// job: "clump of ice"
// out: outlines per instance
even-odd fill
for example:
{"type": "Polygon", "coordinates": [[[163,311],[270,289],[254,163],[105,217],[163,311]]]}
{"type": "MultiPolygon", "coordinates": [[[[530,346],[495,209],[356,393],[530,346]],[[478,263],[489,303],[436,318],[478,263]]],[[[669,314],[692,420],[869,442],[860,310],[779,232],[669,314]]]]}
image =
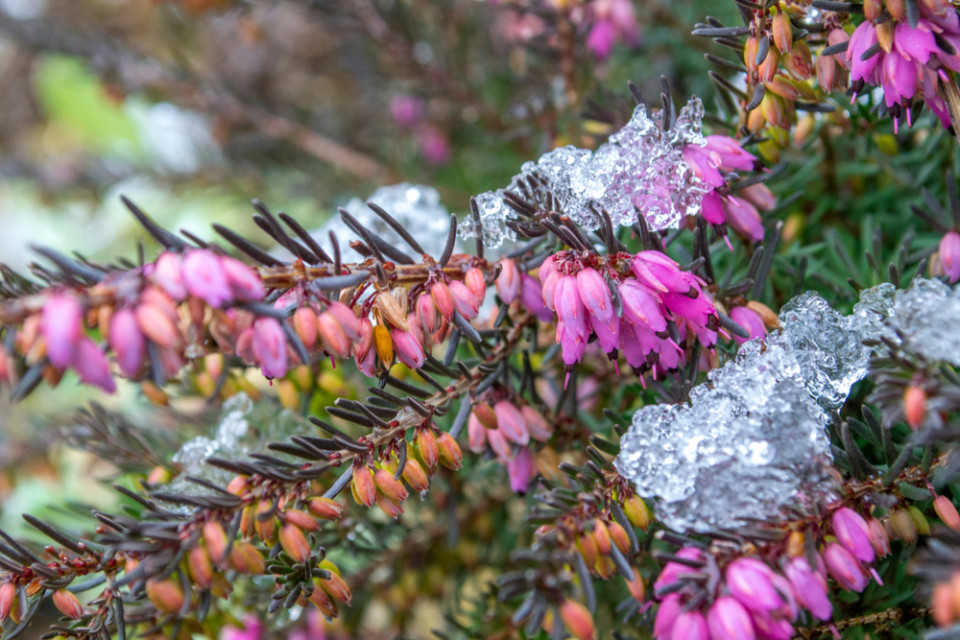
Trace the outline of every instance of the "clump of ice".
{"type": "Polygon", "coordinates": [[[634,223],[638,208],[651,228],[658,230],[676,228],[684,217],[698,213],[702,198],[708,190],[683,158],[682,149],[687,144],[705,145],[701,129],[703,107],[699,99],[693,97],[682,110],[672,127],[664,132],[657,114],[649,115],[644,105],[638,106],[628,124],[595,151],[568,146],[552,150],[536,161],[525,163],[507,188],[481,194],[476,198],[479,209],[480,225],[479,230],[469,215],[458,229],[462,237],[476,237],[482,233],[485,245],[496,248],[506,239],[515,239],[516,235],[505,223],[520,218],[505,202],[503,196],[506,191],[522,194],[532,178],[538,185],[534,195],[551,192],[555,198],[556,209],[587,229],[597,229],[601,221],[596,207],[605,209],[610,215],[615,226],[634,223]]]}
{"type": "MultiPolygon", "coordinates": [[[[441,201],[439,191],[429,186],[401,183],[378,188],[367,200],[380,206],[410,232],[428,254],[438,257],[443,251],[450,224],[450,213],[441,201]]],[[[414,253],[401,237],[366,205],[366,201],[354,197],[343,207],[362,224],[388,242],[408,254],[414,253]]],[[[350,247],[350,241],[356,238],[356,234],[345,224],[339,215],[335,215],[319,229],[310,233],[327,249],[329,245],[329,231],[334,231],[340,245],[343,262],[359,262],[365,258],[350,247]]],[[[458,242],[453,252],[459,253],[464,251],[458,242]]]]}

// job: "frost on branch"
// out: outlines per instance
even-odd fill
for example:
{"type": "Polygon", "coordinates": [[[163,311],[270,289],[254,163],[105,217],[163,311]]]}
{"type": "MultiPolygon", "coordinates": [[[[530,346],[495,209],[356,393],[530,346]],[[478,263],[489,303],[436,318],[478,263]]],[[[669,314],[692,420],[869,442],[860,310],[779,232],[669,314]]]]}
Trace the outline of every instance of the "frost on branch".
{"type": "Polygon", "coordinates": [[[549,151],[536,162],[526,162],[507,188],[481,194],[476,199],[480,216],[480,231],[469,217],[460,227],[462,237],[475,237],[482,232],[486,246],[497,247],[507,238],[516,239],[515,234],[505,222],[518,220],[519,216],[504,200],[505,192],[522,192],[524,183],[533,177],[555,196],[558,210],[586,229],[597,229],[601,219],[594,207],[606,209],[615,225],[627,225],[635,221],[636,207],[641,211],[650,227],[655,230],[676,228],[684,216],[696,214],[708,189],[683,158],[682,149],[687,144],[705,145],[701,130],[703,107],[699,99],[693,97],[681,111],[675,123],[667,130],[663,129],[659,113],[648,114],[645,105],[637,106],[629,123],[613,135],[595,151],[568,146],[549,151]]]}

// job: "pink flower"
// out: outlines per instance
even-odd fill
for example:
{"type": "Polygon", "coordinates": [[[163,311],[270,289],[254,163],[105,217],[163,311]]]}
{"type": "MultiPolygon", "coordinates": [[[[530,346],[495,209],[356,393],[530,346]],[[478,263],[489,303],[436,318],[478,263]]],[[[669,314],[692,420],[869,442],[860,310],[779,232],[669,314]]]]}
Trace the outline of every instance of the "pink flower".
{"type": "Polygon", "coordinates": [[[657,611],[653,629],[654,637],[658,640],[670,640],[674,624],[681,611],[680,598],[678,594],[674,593],[669,595],[664,598],[657,611]]]}
{"type": "Polygon", "coordinates": [[[132,378],[138,373],[142,366],[146,356],[146,341],[139,328],[134,311],[125,308],[115,310],[110,320],[108,342],[116,355],[119,367],[125,376],[132,378]]]}
{"type": "Polygon", "coordinates": [[[868,563],[874,560],[875,552],[870,540],[870,530],[865,520],[857,513],[849,508],[843,507],[835,512],[831,521],[834,532],[839,542],[859,560],[868,563]]]}
{"type": "Polygon", "coordinates": [[[427,163],[434,165],[439,165],[446,164],[451,158],[452,154],[448,138],[445,133],[436,127],[431,125],[426,125],[419,128],[416,134],[419,143],[420,151],[427,163]]]}
{"type": "Polygon", "coordinates": [[[718,167],[719,166],[718,157],[707,152],[704,148],[694,144],[689,144],[683,147],[682,152],[684,159],[691,167],[696,175],[706,184],[711,187],[716,188],[722,187],[726,184],[725,180],[718,167]]]}
{"type": "Polygon", "coordinates": [[[717,166],[724,171],[751,171],[756,167],[757,157],[743,149],[738,141],[728,136],[718,135],[710,135],[705,137],[706,143],[704,149],[718,160],[717,166]]]}
{"type": "Polygon", "coordinates": [[[749,613],[735,598],[728,596],[722,596],[716,599],[707,616],[707,624],[712,640],[754,640],[755,634],[749,613]]]}
{"type": "Polygon", "coordinates": [[[467,427],[468,433],[468,445],[470,450],[475,453],[482,453],[486,450],[487,435],[486,437],[487,430],[472,411],[468,417],[467,427]]]}
{"type": "Polygon", "coordinates": [[[415,304],[415,312],[422,327],[429,333],[436,331],[439,326],[439,316],[431,295],[427,293],[421,293],[418,297],[415,304]]]}
{"type": "Polygon", "coordinates": [[[84,337],[76,344],[71,363],[72,367],[76,370],[82,382],[99,387],[109,393],[115,393],[116,385],[109,371],[109,365],[106,357],[97,344],[88,338],[84,337]]]}
{"type": "Polygon", "coordinates": [[[530,436],[529,432],[522,414],[512,403],[506,400],[501,400],[494,405],[494,411],[496,415],[498,427],[499,431],[509,440],[521,445],[525,445],[529,442],[530,436]]]}
{"type": "Polygon", "coordinates": [[[71,362],[78,342],[82,334],[82,317],[83,313],[80,303],[73,295],[66,293],[57,293],[48,297],[41,312],[40,331],[45,339],[48,360],[56,367],[63,369],[71,362]]]}
{"type": "Polygon", "coordinates": [[[863,61],[862,57],[865,52],[873,48],[877,42],[875,26],[868,20],[860,24],[854,31],[850,38],[847,53],[847,60],[851,73],[851,80],[856,81],[862,79],[872,83],[873,74],[879,60],[879,56],[875,54],[863,61]]]}
{"type": "Polygon", "coordinates": [[[495,283],[497,292],[502,301],[506,304],[512,303],[517,297],[520,291],[520,272],[516,265],[515,261],[509,258],[506,258],[500,261],[501,271],[495,283]]]}
{"type": "Polygon", "coordinates": [[[588,35],[586,43],[587,49],[598,59],[603,60],[607,58],[610,54],[617,38],[617,33],[616,28],[612,21],[608,19],[598,19],[594,23],[588,35]]]}
{"type": "Polygon", "coordinates": [[[511,489],[517,493],[525,493],[529,486],[530,481],[535,477],[536,473],[531,452],[527,447],[521,447],[515,457],[506,463],[507,468],[510,480],[511,489]]]}
{"type": "Polygon", "coordinates": [[[286,337],[279,321],[270,317],[260,317],[254,323],[250,347],[255,362],[260,365],[264,376],[271,378],[276,378],[284,376],[287,370],[287,348],[286,337]]]}
{"type": "Polygon", "coordinates": [[[831,543],[826,548],[823,554],[824,561],[828,572],[842,588],[852,591],[861,592],[866,586],[868,582],[867,576],[857,559],[840,543],[831,543]]]}
{"type": "Polygon", "coordinates": [[[172,298],[177,301],[184,300],[187,296],[187,291],[182,279],[181,272],[181,258],[179,254],[168,252],[164,252],[158,258],[155,263],[155,267],[151,276],[155,283],[162,289],[172,298]]]}
{"type": "Polygon", "coordinates": [[[194,250],[187,253],[181,262],[181,274],[185,287],[190,294],[205,301],[211,307],[218,308],[233,299],[233,293],[218,256],[208,250],[194,250]]]}
{"type": "Polygon", "coordinates": [[[389,110],[391,116],[398,125],[405,128],[411,127],[419,122],[423,115],[424,109],[423,101],[413,96],[399,94],[393,96],[390,101],[389,110]]]}
{"type": "Polygon", "coordinates": [[[682,612],[674,620],[670,636],[671,640],[710,640],[710,635],[708,631],[706,620],[701,612],[694,610],[682,612]]]}
{"type": "Polygon", "coordinates": [[[832,614],[832,605],[828,599],[826,580],[818,571],[812,571],[805,557],[797,557],[790,560],[784,568],[784,572],[792,587],[793,593],[800,605],[811,612],[815,617],[821,620],[829,620],[832,614]]]}
{"type": "Polygon", "coordinates": [[[710,191],[702,197],[700,213],[708,223],[715,225],[719,225],[726,222],[726,215],[723,206],[723,197],[716,191],[710,191]]]}
{"type": "Polygon", "coordinates": [[[950,283],[954,283],[960,280],[960,233],[952,229],[942,237],[939,247],[939,254],[944,273],[948,278],[950,283]]]}
{"type": "Polygon", "coordinates": [[[454,280],[449,283],[448,287],[454,300],[455,305],[457,312],[467,320],[472,320],[478,315],[480,303],[477,298],[473,293],[464,283],[454,280]]]}
{"type": "Polygon", "coordinates": [[[265,290],[260,277],[255,270],[242,262],[230,257],[220,257],[220,264],[233,295],[234,299],[245,302],[261,301],[265,296],[265,290]]]}
{"type": "Polygon", "coordinates": [[[626,321],[654,332],[660,332],[665,330],[667,326],[666,320],[662,313],[660,304],[657,298],[647,289],[634,280],[625,280],[617,287],[623,309],[622,319],[626,321]]]}
{"type": "Polygon", "coordinates": [[[747,200],[734,196],[728,196],[723,203],[727,221],[734,230],[756,242],[762,241],[764,235],[763,224],[757,209],[747,200]]]}
{"type": "Polygon", "coordinates": [[[758,613],[764,613],[778,609],[785,604],[774,587],[771,579],[773,575],[772,569],[762,562],[753,558],[738,558],[727,567],[725,575],[727,587],[732,595],[751,611],[758,613]]]}
{"type": "Polygon", "coordinates": [[[395,352],[398,359],[404,364],[412,369],[417,369],[424,365],[425,359],[425,355],[422,344],[409,332],[398,329],[391,330],[395,352]]]}
{"type": "Polygon", "coordinates": [[[743,338],[734,334],[734,339],[738,344],[742,344],[750,340],[757,339],[762,339],[766,336],[767,332],[765,325],[759,315],[754,311],[744,306],[731,308],[730,314],[730,318],[736,323],[745,329],[749,334],[749,338],[743,338]]]}
{"type": "MultiPolygon", "coordinates": [[[[554,306],[559,320],[563,325],[566,333],[572,337],[581,337],[585,339],[589,334],[586,325],[586,310],[579,294],[576,276],[565,275],[559,277],[554,294],[554,306]]],[[[558,327],[558,337],[561,332],[558,327]]]]}

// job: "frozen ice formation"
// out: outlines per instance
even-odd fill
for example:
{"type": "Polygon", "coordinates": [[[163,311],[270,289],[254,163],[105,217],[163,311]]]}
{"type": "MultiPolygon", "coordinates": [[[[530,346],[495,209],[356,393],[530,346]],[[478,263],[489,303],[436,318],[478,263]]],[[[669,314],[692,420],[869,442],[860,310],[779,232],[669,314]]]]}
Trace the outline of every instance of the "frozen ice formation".
{"type": "Polygon", "coordinates": [[[683,158],[682,149],[687,144],[706,144],[701,132],[703,105],[694,96],[682,110],[671,128],[664,132],[657,114],[648,115],[645,105],[638,105],[628,123],[595,151],[568,146],[549,151],[536,162],[526,162],[507,188],[483,193],[476,198],[480,214],[480,230],[469,215],[459,228],[462,237],[475,237],[482,232],[485,245],[496,248],[507,238],[515,239],[515,234],[504,222],[520,218],[502,199],[506,190],[521,193],[531,177],[543,185],[542,194],[549,190],[556,198],[560,211],[588,230],[600,227],[600,217],[594,207],[606,208],[615,226],[635,222],[635,205],[641,211],[649,225],[656,230],[676,228],[684,216],[698,213],[706,187],[683,158]]]}
{"type": "MultiPolygon", "coordinates": [[[[410,232],[428,254],[437,257],[443,252],[450,222],[450,214],[440,200],[439,192],[433,187],[404,183],[378,188],[367,200],[380,206],[410,232]]],[[[412,251],[397,233],[378,216],[359,198],[354,198],[343,207],[362,224],[389,243],[408,253],[412,251]]],[[[364,259],[361,255],[350,247],[349,242],[357,236],[343,221],[340,216],[335,215],[319,229],[310,233],[324,246],[329,245],[329,231],[334,231],[340,244],[342,259],[347,262],[358,262],[364,259]]],[[[454,248],[455,253],[464,252],[459,243],[454,248]]]]}
{"type": "Polygon", "coordinates": [[[675,531],[697,531],[733,529],[753,519],[777,515],[788,503],[828,496],[836,488],[828,469],[832,460],[825,428],[829,410],[842,404],[853,383],[865,375],[869,353],[855,321],[834,311],[821,296],[808,292],[787,303],[780,314],[782,332],[771,334],[764,343],[754,340],[743,345],[736,359],[710,374],[710,382],[692,390],[690,405],[656,405],[643,407],[634,414],[632,425],[621,441],[621,452],[615,463],[620,474],[634,482],[639,495],[655,498],[658,518],[675,531]]]}

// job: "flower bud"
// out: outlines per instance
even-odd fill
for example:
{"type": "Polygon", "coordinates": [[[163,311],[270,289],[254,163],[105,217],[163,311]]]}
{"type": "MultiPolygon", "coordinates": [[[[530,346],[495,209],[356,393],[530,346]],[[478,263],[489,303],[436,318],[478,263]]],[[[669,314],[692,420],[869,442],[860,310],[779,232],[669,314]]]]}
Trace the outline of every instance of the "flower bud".
{"type": "Polygon", "coordinates": [[[203,538],[209,551],[210,555],[214,561],[220,561],[224,556],[228,543],[225,531],[220,523],[215,521],[208,521],[202,526],[203,538]]]}
{"type": "Polygon", "coordinates": [[[805,556],[798,556],[791,559],[784,567],[784,574],[789,581],[798,603],[820,620],[828,620],[832,614],[832,605],[828,597],[826,581],[820,572],[811,568],[805,556]]]}
{"type": "Polygon", "coordinates": [[[744,63],[749,73],[757,71],[757,63],[756,59],[759,48],[759,39],[755,36],[750,36],[746,41],[744,48],[744,63]]]}
{"type": "Polygon", "coordinates": [[[65,293],[58,293],[48,297],[41,312],[39,328],[46,341],[47,356],[51,364],[61,369],[67,367],[73,357],[74,352],[83,332],[82,324],[83,318],[83,312],[80,303],[73,295],[65,293]]]}
{"type": "Polygon", "coordinates": [[[863,7],[866,18],[871,22],[875,22],[881,14],[883,9],[883,0],[864,0],[863,7]]]}
{"type": "Polygon", "coordinates": [[[907,543],[911,543],[915,541],[917,537],[917,530],[913,520],[908,512],[904,509],[895,509],[890,512],[890,521],[893,534],[896,538],[900,539],[907,543]]]}
{"type": "Polygon", "coordinates": [[[418,369],[423,366],[425,359],[425,353],[422,345],[411,332],[399,329],[394,329],[390,333],[397,358],[400,361],[411,369],[418,369]]]}
{"type": "Polygon", "coordinates": [[[376,503],[387,515],[396,520],[403,512],[403,503],[399,501],[390,498],[382,494],[378,494],[376,497],[376,503]]]}
{"type": "Polygon", "coordinates": [[[774,48],[770,48],[764,60],[758,65],[757,70],[760,80],[764,82],[769,82],[773,80],[780,65],[781,56],[778,50],[774,48]]]}
{"type": "Polygon", "coordinates": [[[690,640],[710,640],[710,636],[705,617],[699,611],[693,610],[694,611],[681,612],[677,617],[673,624],[671,634],[671,640],[677,640],[681,639],[690,640]]]}
{"type": "Polygon", "coordinates": [[[521,445],[525,445],[529,443],[530,436],[522,415],[518,409],[508,400],[501,400],[494,405],[494,411],[497,419],[497,423],[500,430],[507,439],[521,445]]]}
{"type": "Polygon", "coordinates": [[[502,301],[506,304],[512,303],[519,295],[521,281],[520,277],[520,273],[515,261],[509,258],[506,258],[500,261],[501,271],[495,283],[497,292],[502,301]]]}
{"type": "Polygon", "coordinates": [[[65,589],[57,589],[52,596],[52,600],[57,609],[65,616],[74,620],[79,620],[83,615],[83,608],[77,596],[65,589]]]}
{"type": "Polygon", "coordinates": [[[10,614],[17,602],[17,597],[16,588],[14,584],[10,582],[5,582],[0,587],[0,622],[5,621],[10,614]]]}
{"type": "Polygon", "coordinates": [[[449,322],[453,319],[453,314],[456,309],[456,303],[448,286],[445,283],[437,281],[430,288],[430,295],[435,307],[438,311],[443,319],[449,322]]]}
{"type": "Polygon", "coordinates": [[[785,68],[796,77],[803,80],[810,78],[814,72],[811,53],[808,46],[805,41],[802,40],[794,42],[789,53],[783,56],[782,60],[785,68]]]}
{"type": "Polygon", "coordinates": [[[756,637],[749,613],[737,599],[729,596],[721,596],[715,600],[707,615],[707,626],[712,640],[751,640],[756,637]]]}
{"type": "Polygon", "coordinates": [[[183,283],[181,275],[181,259],[178,253],[163,252],[154,263],[154,269],[151,277],[154,283],[158,286],[173,299],[177,301],[184,300],[187,296],[187,290],[183,283]]]}
{"type": "Polygon", "coordinates": [[[960,280],[960,234],[955,230],[951,230],[943,236],[939,245],[939,253],[941,265],[944,273],[948,278],[950,283],[954,283],[960,280]]]}
{"type": "Polygon", "coordinates": [[[845,547],[838,543],[830,543],[824,551],[823,557],[827,570],[842,588],[850,591],[861,592],[866,587],[868,580],[859,562],[845,547]]]}
{"type": "Polygon", "coordinates": [[[483,426],[487,429],[498,429],[497,415],[493,408],[488,404],[484,402],[476,402],[472,408],[472,412],[483,426]]]}
{"type": "Polygon", "coordinates": [[[307,509],[315,516],[324,520],[338,520],[342,515],[342,506],[334,499],[322,497],[309,498],[306,503],[307,509]]]}
{"type": "Polygon", "coordinates": [[[235,476],[228,484],[226,488],[227,492],[233,495],[241,496],[245,494],[249,488],[249,479],[245,476],[235,476]]]}
{"type": "MultiPolygon", "coordinates": [[[[385,320],[395,327],[405,331],[409,330],[406,317],[406,309],[402,307],[397,298],[388,291],[381,291],[376,295],[374,306],[385,320]]],[[[452,307],[452,298],[450,302],[452,307]]]]}
{"type": "Polygon", "coordinates": [[[869,530],[870,540],[878,557],[884,557],[890,554],[890,547],[889,538],[883,525],[875,518],[870,518],[867,522],[869,530]]]}
{"type": "Polygon", "coordinates": [[[573,636],[579,640],[593,640],[595,637],[595,626],[592,614],[589,611],[583,604],[571,599],[567,599],[560,607],[560,617],[573,636]]]}
{"type": "Polygon", "coordinates": [[[138,326],[134,312],[129,309],[118,309],[112,314],[109,324],[109,337],[108,341],[117,358],[118,365],[124,375],[131,378],[137,375],[143,364],[146,356],[146,345],[144,337],[138,326]]]}
{"type": "Polygon", "coordinates": [[[831,521],[834,532],[839,542],[859,560],[868,563],[874,560],[875,552],[871,543],[869,528],[865,520],[854,511],[846,507],[842,507],[835,512],[831,521]]]}
{"type": "Polygon", "coordinates": [[[951,529],[960,532],[960,515],[951,501],[946,496],[940,495],[933,502],[934,509],[941,521],[951,529]]]}
{"type": "Polygon", "coordinates": [[[356,502],[370,508],[376,502],[377,490],[373,477],[373,471],[364,465],[354,465],[353,470],[353,476],[351,482],[352,491],[356,502]]]}
{"type": "Polygon", "coordinates": [[[393,474],[383,469],[376,469],[374,473],[374,481],[379,491],[385,496],[397,502],[402,502],[406,500],[408,496],[408,492],[400,481],[394,478],[393,474]]]}
{"type": "MultiPolygon", "coordinates": [[[[327,579],[320,578],[318,582],[323,589],[337,602],[350,606],[352,602],[352,595],[350,587],[342,577],[336,571],[330,571],[331,577],[327,579]]],[[[321,564],[321,568],[324,568],[321,564]]]]}
{"type": "Polygon", "coordinates": [[[633,568],[633,577],[630,581],[625,579],[626,584],[631,595],[637,602],[644,602],[645,598],[645,589],[642,577],[639,571],[635,568],[633,568]]]}
{"type": "Polygon", "coordinates": [[[441,432],[437,439],[440,463],[444,466],[453,470],[461,469],[463,456],[460,446],[452,436],[446,432],[441,432]]]}
{"type": "Polygon", "coordinates": [[[917,384],[911,384],[906,388],[903,398],[903,409],[906,422],[913,430],[917,430],[924,422],[926,418],[927,408],[927,400],[926,393],[923,387],[917,384]]]}
{"type": "Polygon", "coordinates": [[[280,528],[279,541],[284,551],[297,563],[304,563],[310,556],[310,546],[303,532],[299,527],[289,522],[280,528]]]}
{"type": "Polygon", "coordinates": [[[726,585],[730,592],[739,602],[752,611],[761,614],[766,614],[783,606],[783,602],[773,584],[771,579],[773,572],[766,564],[754,558],[743,557],[735,560],[727,567],[725,575],[726,585]]]}
{"type": "Polygon", "coordinates": [[[439,449],[436,436],[430,427],[426,428],[418,429],[414,439],[414,444],[421,458],[428,468],[432,470],[436,467],[439,460],[439,449]]]}
{"type": "Polygon", "coordinates": [[[315,518],[309,514],[303,511],[294,509],[288,509],[283,512],[283,517],[287,522],[295,525],[301,529],[307,531],[314,531],[319,529],[319,524],[315,518]]]}
{"type": "Polygon", "coordinates": [[[280,322],[274,318],[268,317],[260,317],[254,323],[251,347],[256,363],[260,365],[263,375],[269,378],[279,378],[285,375],[288,367],[287,350],[287,341],[280,322]]]}
{"type": "Polygon", "coordinates": [[[623,506],[625,514],[632,525],[646,531],[648,530],[651,519],[650,513],[644,501],[638,495],[634,495],[624,501],[623,506]]]}
{"type": "Polygon", "coordinates": [[[226,276],[217,255],[207,250],[200,249],[187,252],[181,261],[181,276],[185,287],[191,295],[203,300],[211,307],[219,308],[234,298],[226,276]]]}
{"type": "Polygon", "coordinates": [[[775,312],[766,305],[757,301],[749,301],[745,306],[759,315],[767,329],[779,329],[780,325],[779,318],[775,312]]]}
{"type": "Polygon", "coordinates": [[[629,537],[625,529],[620,524],[615,521],[611,521],[608,525],[608,529],[611,540],[616,547],[623,553],[628,553],[631,546],[629,537]]]}
{"type": "Polygon", "coordinates": [[[479,310],[479,303],[477,298],[465,284],[454,280],[449,283],[448,287],[455,304],[456,311],[467,320],[471,320],[477,317],[479,310]]]}
{"type": "Polygon", "coordinates": [[[429,489],[429,479],[423,468],[417,460],[409,453],[402,473],[402,477],[415,492],[422,493],[429,489]]]}
{"type": "Polygon", "coordinates": [[[774,42],[781,53],[788,53],[791,49],[793,40],[792,27],[789,17],[783,12],[779,12],[773,17],[771,28],[774,42]]]}
{"type": "Polygon", "coordinates": [[[314,588],[309,598],[310,602],[315,605],[322,614],[329,618],[335,618],[338,614],[338,607],[326,592],[321,588],[314,588]]]}
{"type": "Polygon", "coordinates": [[[439,326],[439,315],[431,295],[423,292],[417,299],[415,306],[416,314],[421,325],[427,332],[432,333],[436,331],[439,326]]]}
{"type": "Polygon", "coordinates": [[[178,614],[181,610],[185,602],[185,596],[179,584],[171,579],[157,580],[159,579],[151,579],[146,582],[146,594],[153,605],[160,611],[167,614],[178,614]]]}
{"type": "Polygon", "coordinates": [[[553,431],[552,427],[540,413],[528,405],[524,405],[520,409],[524,422],[531,437],[540,442],[546,442],[551,436],[553,431]]]}
{"type": "Polygon", "coordinates": [[[486,285],[485,277],[482,270],[476,267],[472,267],[465,272],[464,283],[473,294],[477,301],[478,305],[482,305],[485,299],[486,285]]]}
{"type": "Polygon", "coordinates": [[[299,307],[293,314],[291,321],[294,331],[306,348],[308,352],[312,352],[316,347],[318,335],[318,317],[315,311],[308,307],[299,307]]]}
{"type": "Polygon", "coordinates": [[[576,539],[576,545],[577,549],[584,559],[588,567],[594,566],[599,558],[599,550],[595,540],[590,533],[583,533],[576,539]]]}
{"type": "Polygon", "coordinates": [[[141,303],[135,311],[137,323],[142,333],[151,341],[161,347],[168,348],[172,347],[180,342],[180,334],[174,323],[166,313],[156,305],[141,303]]]}
{"type": "Polygon", "coordinates": [[[104,354],[98,346],[90,338],[83,337],[75,347],[71,364],[76,371],[81,381],[87,384],[99,387],[109,393],[115,393],[116,385],[109,368],[109,364],[104,354]]]}
{"type": "Polygon", "coordinates": [[[317,315],[317,331],[324,349],[329,353],[339,358],[344,358],[350,353],[351,343],[334,316],[328,312],[324,312],[317,315]]]}
{"type": "Polygon", "coordinates": [[[389,368],[393,364],[394,352],[393,343],[390,332],[384,325],[379,324],[373,327],[373,342],[378,357],[385,368],[389,368]]]}
{"type": "Polygon", "coordinates": [[[653,631],[654,637],[658,640],[671,638],[673,625],[681,611],[680,597],[677,593],[673,593],[666,596],[661,603],[657,611],[653,631]]]}
{"type": "Polygon", "coordinates": [[[929,523],[926,517],[920,509],[913,505],[907,506],[907,511],[914,523],[917,533],[925,536],[930,534],[930,528],[929,523]]]}
{"type": "Polygon", "coordinates": [[[471,451],[475,453],[482,453],[486,450],[487,436],[487,429],[481,423],[474,412],[471,412],[468,418],[467,428],[468,432],[468,445],[471,451]]]}
{"type": "Polygon", "coordinates": [[[941,627],[949,626],[955,617],[955,613],[953,605],[953,591],[951,587],[951,583],[943,582],[935,584],[931,597],[931,614],[936,624],[941,627]]]}
{"type": "Polygon", "coordinates": [[[236,541],[232,548],[229,557],[230,564],[236,571],[250,575],[262,575],[265,571],[265,560],[261,553],[251,543],[244,541],[236,541]]]}
{"type": "Polygon", "coordinates": [[[191,548],[187,555],[187,564],[189,571],[194,583],[201,589],[206,590],[211,587],[213,579],[213,571],[210,556],[205,548],[201,546],[191,548]]]}
{"type": "Polygon", "coordinates": [[[593,536],[597,546],[598,551],[603,555],[607,555],[611,553],[612,542],[608,528],[602,519],[598,518],[594,520],[594,525],[593,536]]]}
{"type": "Polygon", "coordinates": [[[263,499],[258,502],[253,520],[254,530],[264,543],[269,543],[273,540],[276,529],[276,521],[273,513],[275,506],[273,502],[267,499],[263,499]]]}
{"type": "Polygon", "coordinates": [[[242,262],[233,258],[225,256],[220,258],[220,265],[227,279],[228,284],[233,294],[234,299],[243,302],[253,302],[262,300],[265,296],[265,290],[261,279],[255,270],[242,262]]]}

